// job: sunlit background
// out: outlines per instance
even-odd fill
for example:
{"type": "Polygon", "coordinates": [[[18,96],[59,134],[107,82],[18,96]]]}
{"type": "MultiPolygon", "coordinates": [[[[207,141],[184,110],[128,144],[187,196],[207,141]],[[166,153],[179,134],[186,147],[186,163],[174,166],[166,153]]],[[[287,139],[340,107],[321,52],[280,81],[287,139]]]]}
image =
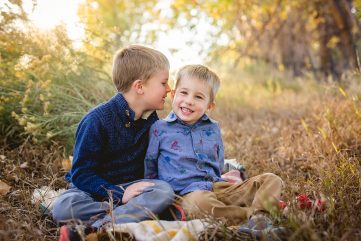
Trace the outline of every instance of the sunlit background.
{"type": "MultiPolygon", "coordinates": [[[[205,51],[211,44],[207,41],[207,32],[213,27],[205,21],[201,21],[196,27],[199,34],[195,35],[187,31],[175,29],[171,31],[158,32],[158,38],[151,46],[160,50],[170,59],[171,67],[174,70],[185,64],[196,63],[203,63],[205,51]],[[203,53],[199,54],[198,47],[203,49],[203,53]],[[192,44],[185,44],[188,42],[192,42],[192,44]],[[176,52],[171,50],[181,50],[176,52]]],[[[84,29],[77,14],[79,4],[85,1],[80,0],[36,0],[35,5],[33,0],[24,0],[24,8],[29,15],[29,17],[35,26],[43,30],[51,30],[56,26],[63,23],[66,27],[68,35],[74,42],[74,46],[80,46],[82,38],[84,37],[84,29]]],[[[172,0],[162,0],[156,5],[163,13],[165,15],[169,14],[169,5],[172,0]]],[[[152,24],[144,24],[144,31],[148,27],[152,28],[152,24]]],[[[224,36],[222,40],[224,44],[227,42],[227,38],[224,36]]],[[[188,21],[184,19],[181,21],[188,21]]]]}
{"type": "Polygon", "coordinates": [[[45,0],[37,0],[37,2],[33,2],[32,0],[24,0],[23,5],[25,10],[29,15],[30,20],[38,27],[45,30],[50,30],[59,24],[64,23],[67,27],[69,35],[72,39],[82,38],[83,32],[77,14],[78,6],[81,0],[53,0],[49,1],[45,0]]]}

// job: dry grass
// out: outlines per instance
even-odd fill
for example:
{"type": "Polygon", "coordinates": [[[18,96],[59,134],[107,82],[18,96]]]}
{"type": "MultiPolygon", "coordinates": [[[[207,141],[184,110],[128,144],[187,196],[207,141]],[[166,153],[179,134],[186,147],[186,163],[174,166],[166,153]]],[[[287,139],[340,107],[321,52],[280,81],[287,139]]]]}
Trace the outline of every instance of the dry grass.
{"type": "Polygon", "coordinates": [[[16,148],[10,148],[4,144],[0,150],[0,154],[5,156],[4,160],[0,160],[0,178],[8,184],[12,186],[11,192],[5,196],[0,196],[0,240],[56,240],[57,236],[57,229],[52,220],[42,214],[39,208],[30,202],[33,190],[42,186],[50,186],[56,189],[66,186],[63,180],[64,173],[60,170],[63,153],[63,148],[55,145],[47,147],[33,145],[27,141],[24,144],[16,148]]]}
{"type": "MultiPolygon", "coordinates": [[[[337,240],[361,240],[361,232],[359,228],[361,221],[361,110],[359,97],[361,93],[359,81],[351,81],[344,83],[341,92],[337,85],[319,84],[311,81],[294,83],[287,88],[277,82],[252,86],[244,83],[231,82],[225,83],[212,116],[220,122],[225,145],[227,158],[236,158],[246,166],[248,175],[252,176],[264,172],[273,172],[282,177],[285,182],[284,200],[289,203],[289,215],[287,219],[279,220],[281,224],[290,227],[293,232],[289,239],[318,241],[337,240]],[[321,196],[327,200],[328,205],[325,211],[301,210],[293,201],[297,193],[305,193],[314,198],[321,196]]],[[[53,144],[48,147],[35,146],[28,142],[19,147],[13,148],[4,145],[0,151],[6,158],[0,161],[1,178],[13,187],[12,192],[1,199],[0,214],[0,240],[56,240],[57,232],[56,228],[49,218],[45,218],[29,200],[33,189],[47,184],[57,189],[66,186],[62,178],[64,173],[61,169],[61,160],[66,156],[62,148],[53,144]],[[28,165],[22,165],[25,161],[28,165]]],[[[226,236],[215,236],[211,237],[206,235],[200,239],[207,240],[221,240],[226,236]]],[[[242,240],[235,235],[229,240],[242,240]]],[[[213,233],[218,235],[223,231],[213,233]]]]}
{"type": "Polygon", "coordinates": [[[239,105],[239,99],[235,95],[234,102],[230,96],[219,100],[218,109],[213,115],[215,119],[220,120],[228,158],[236,158],[245,165],[249,175],[253,176],[265,172],[272,172],[282,177],[285,182],[285,190],[283,199],[289,203],[291,216],[285,222],[295,231],[295,235],[289,238],[293,240],[361,240],[361,233],[359,232],[361,200],[361,124],[359,93],[359,86],[353,83],[340,89],[337,85],[323,84],[309,88],[314,84],[306,83],[297,91],[283,90],[270,96],[259,95],[255,92],[245,97],[245,104],[239,105]],[[301,210],[294,204],[295,194],[306,193],[313,198],[324,197],[328,203],[328,207],[324,212],[306,211],[301,210]]]}

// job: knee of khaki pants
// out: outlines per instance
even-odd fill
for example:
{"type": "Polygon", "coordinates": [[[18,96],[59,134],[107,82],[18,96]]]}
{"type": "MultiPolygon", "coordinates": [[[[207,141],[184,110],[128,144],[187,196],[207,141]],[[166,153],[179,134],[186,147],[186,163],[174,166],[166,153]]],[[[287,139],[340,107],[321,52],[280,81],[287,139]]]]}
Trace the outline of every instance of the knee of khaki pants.
{"type": "Polygon", "coordinates": [[[202,191],[195,191],[187,194],[182,197],[180,201],[181,205],[187,214],[188,215],[197,216],[201,214],[210,214],[214,205],[212,205],[215,199],[216,200],[217,200],[216,196],[213,192],[200,190],[202,191]]]}
{"type": "Polygon", "coordinates": [[[283,186],[284,186],[283,181],[280,177],[272,173],[265,173],[261,175],[263,179],[264,184],[269,190],[273,195],[272,196],[279,200],[280,196],[283,186]]]}

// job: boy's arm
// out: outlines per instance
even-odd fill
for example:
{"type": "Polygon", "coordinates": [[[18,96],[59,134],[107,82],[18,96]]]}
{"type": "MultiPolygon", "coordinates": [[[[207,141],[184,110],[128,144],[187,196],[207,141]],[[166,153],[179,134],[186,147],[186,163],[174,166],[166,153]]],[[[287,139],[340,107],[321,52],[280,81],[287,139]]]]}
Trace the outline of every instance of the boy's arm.
{"type": "Polygon", "coordinates": [[[85,192],[87,192],[100,199],[109,199],[111,195],[115,203],[122,200],[124,192],[121,188],[108,182],[96,173],[96,168],[98,167],[98,163],[102,158],[102,153],[104,144],[100,120],[86,116],[80,123],[76,133],[76,141],[74,151],[74,157],[72,167],[72,172],[71,181],[76,187],[85,192]]]}
{"type": "Polygon", "coordinates": [[[145,159],[144,167],[145,167],[144,173],[144,177],[147,179],[154,179],[158,177],[158,166],[159,146],[159,130],[157,126],[157,122],[151,126],[149,136],[149,143],[145,159]]]}
{"type": "MultiPolygon", "coordinates": [[[[222,175],[221,176],[224,180],[229,182],[234,183],[242,182],[243,180],[240,175],[240,171],[238,170],[232,170],[225,173],[222,175]]],[[[224,165],[225,161],[224,160],[224,147],[221,135],[220,128],[218,128],[218,135],[220,139],[220,144],[218,156],[219,157],[220,171],[223,172],[225,167],[224,165]]]]}

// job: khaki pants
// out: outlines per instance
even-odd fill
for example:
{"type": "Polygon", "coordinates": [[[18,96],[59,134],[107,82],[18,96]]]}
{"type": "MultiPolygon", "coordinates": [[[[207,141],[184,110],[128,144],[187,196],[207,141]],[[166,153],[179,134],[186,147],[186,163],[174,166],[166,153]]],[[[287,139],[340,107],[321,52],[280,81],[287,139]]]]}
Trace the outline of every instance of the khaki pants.
{"type": "Polygon", "coordinates": [[[210,215],[217,218],[224,217],[232,224],[238,224],[246,220],[254,213],[258,211],[264,211],[268,212],[277,203],[280,198],[283,182],[281,178],[274,174],[270,173],[265,173],[251,178],[243,182],[234,184],[227,182],[218,182],[213,184],[213,192],[200,190],[189,193],[183,196],[180,200],[180,204],[183,208],[187,216],[194,218],[200,218],[210,215]]]}

